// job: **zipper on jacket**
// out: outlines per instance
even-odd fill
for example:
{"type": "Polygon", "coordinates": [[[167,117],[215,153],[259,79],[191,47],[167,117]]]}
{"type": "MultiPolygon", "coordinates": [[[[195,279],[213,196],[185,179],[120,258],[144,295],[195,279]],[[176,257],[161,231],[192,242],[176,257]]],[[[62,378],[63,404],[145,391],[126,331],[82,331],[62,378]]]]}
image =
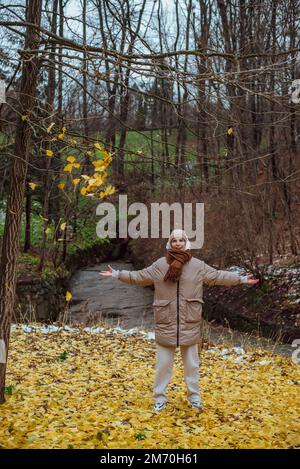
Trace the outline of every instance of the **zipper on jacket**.
{"type": "Polygon", "coordinates": [[[179,279],[177,282],[177,346],[179,346],[179,279]]]}

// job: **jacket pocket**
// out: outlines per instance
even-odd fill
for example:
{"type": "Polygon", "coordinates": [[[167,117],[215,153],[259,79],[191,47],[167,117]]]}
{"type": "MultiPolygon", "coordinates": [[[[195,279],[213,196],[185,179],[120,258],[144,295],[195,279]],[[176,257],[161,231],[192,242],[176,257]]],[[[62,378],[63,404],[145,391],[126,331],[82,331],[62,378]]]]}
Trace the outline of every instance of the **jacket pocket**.
{"type": "Polygon", "coordinates": [[[198,322],[201,320],[202,316],[202,303],[204,303],[205,302],[201,299],[197,298],[188,298],[190,299],[186,299],[186,311],[185,318],[186,322],[198,322]]]}
{"type": "Polygon", "coordinates": [[[155,323],[160,324],[167,324],[171,322],[170,305],[171,300],[155,300],[152,305],[153,306],[155,323]]]}

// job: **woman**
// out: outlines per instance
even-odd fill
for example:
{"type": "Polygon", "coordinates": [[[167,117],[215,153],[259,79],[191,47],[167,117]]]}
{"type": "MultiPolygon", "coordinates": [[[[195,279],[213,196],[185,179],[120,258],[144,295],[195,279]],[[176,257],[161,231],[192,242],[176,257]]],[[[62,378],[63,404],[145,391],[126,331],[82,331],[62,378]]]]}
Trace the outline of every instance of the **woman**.
{"type": "Polygon", "coordinates": [[[200,327],[202,315],[203,291],[203,284],[210,286],[216,285],[233,286],[243,283],[254,284],[260,280],[252,279],[253,275],[240,276],[234,273],[214,269],[203,261],[192,256],[190,242],[185,232],[179,229],[174,229],[170,235],[167,243],[165,256],[158,259],[150,266],[139,271],[115,270],[109,266],[109,271],[101,271],[100,275],[114,277],[128,284],[145,286],[154,284],[154,300],[153,304],[154,314],[156,350],[156,370],[154,384],[153,395],[155,402],[154,411],[160,411],[165,407],[167,400],[167,387],[172,375],[175,350],[179,345],[184,366],[184,376],[187,389],[187,397],[192,407],[202,412],[203,408],[201,401],[199,385],[199,361],[198,344],[200,337],[200,327]]]}

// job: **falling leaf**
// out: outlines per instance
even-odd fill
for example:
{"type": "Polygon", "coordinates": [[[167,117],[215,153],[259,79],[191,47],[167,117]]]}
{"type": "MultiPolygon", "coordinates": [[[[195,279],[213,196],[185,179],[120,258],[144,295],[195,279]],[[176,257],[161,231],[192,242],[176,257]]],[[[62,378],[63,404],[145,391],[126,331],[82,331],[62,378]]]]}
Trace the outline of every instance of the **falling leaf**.
{"type": "Polygon", "coordinates": [[[70,155],[66,158],[68,162],[73,163],[76,161],[75,157],[71,155],[70,155]]]}
{"type": "Polygon", "coordinates": [[[73,167],[73,164],[68,164],[64,167],[64,171],[67,172],[71,172],[73,167]]]}
{"type": "Polygon", "coordinates": [[[94,147],[100,151],[103,151],[104,149],[99,143],[95,143],[94,146],[94,147]]]}
{"type": "Polygon", "coordinates": [[[33,191],[34,191],[37,186],[37,184],[32,182],[28,182],[28,184],[33,191]]]}
{"type": "Polygon", "coordinates": [[[100,198],[102,198],[110,195],[114,193],[115,193],[115,189],[112,185],[108,186],[105,190],[100,192],[100,198]]]}
{"type": "Polygon", "coordinates": [[[69,302],[71,300],[72,296],[71,292],[69,291],[67,291],[66,294],[66,301],[69,302]]]}

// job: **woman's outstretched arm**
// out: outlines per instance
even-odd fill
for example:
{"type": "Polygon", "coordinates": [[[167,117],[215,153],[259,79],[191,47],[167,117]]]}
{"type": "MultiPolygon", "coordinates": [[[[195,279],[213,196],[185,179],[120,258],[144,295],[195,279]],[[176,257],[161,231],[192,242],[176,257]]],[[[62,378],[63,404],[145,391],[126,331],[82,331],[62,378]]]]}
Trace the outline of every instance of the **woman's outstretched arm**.
{"type": "Polygon", "coordinates": [[[204,263],[203,281],[206,285],[211,286],[218,285],[229,286],[233,286],[241,284],[255,284],[260,281],[257,279],[253,279],[253,274],[249,275],[241,276],[232,272],[222,270],[218,270],[204,263]]]}
{"type": "Polygon", "coordinates": [[[108,264],[109,270],[100,272],[100,275],[105,276],[111,276],[120,280],[125,283],[133,285],[147,286],[153,284],[155,279],[157,279],[160,277],[161,273],[156,261],[150,266],[146,268],[137,271],[119,270],[115,270],[108,264]]]}

